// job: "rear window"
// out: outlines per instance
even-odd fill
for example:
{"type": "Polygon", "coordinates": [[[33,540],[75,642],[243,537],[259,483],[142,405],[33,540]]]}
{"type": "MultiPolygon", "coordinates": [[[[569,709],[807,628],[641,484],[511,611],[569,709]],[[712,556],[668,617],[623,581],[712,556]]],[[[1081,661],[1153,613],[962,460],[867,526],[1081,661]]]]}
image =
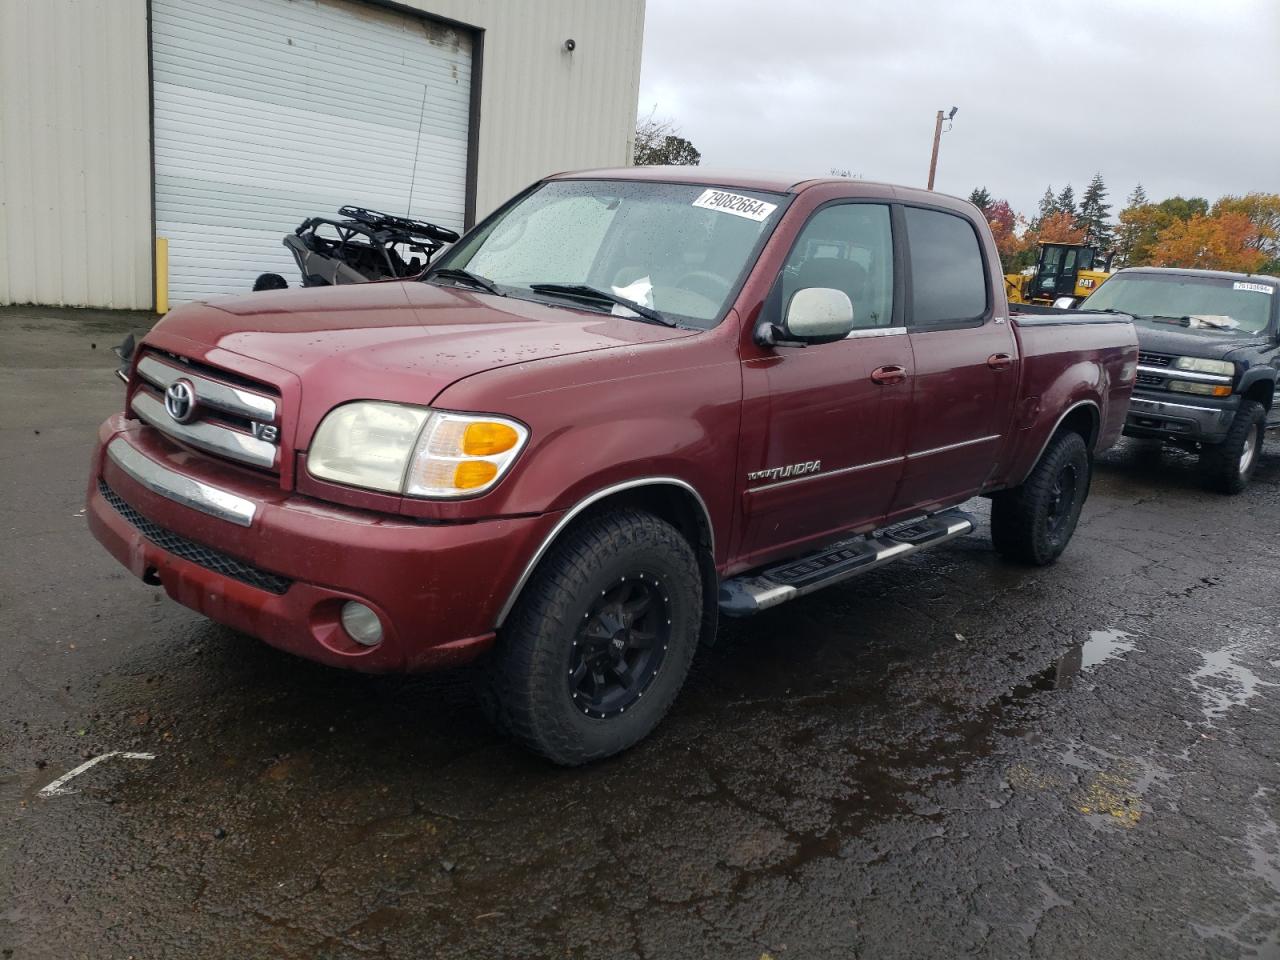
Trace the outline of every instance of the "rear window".
{"type": "Polygon", "coordinates": [[[971,224],[964,218],[944,212],[908,207],[905,211],[911,269],[911,282],[913,303],[912,322],[917,325],[934,325],[977,321],[985,315],[988,305],[987,287],[982,257],[977,236],[971,224]]]}

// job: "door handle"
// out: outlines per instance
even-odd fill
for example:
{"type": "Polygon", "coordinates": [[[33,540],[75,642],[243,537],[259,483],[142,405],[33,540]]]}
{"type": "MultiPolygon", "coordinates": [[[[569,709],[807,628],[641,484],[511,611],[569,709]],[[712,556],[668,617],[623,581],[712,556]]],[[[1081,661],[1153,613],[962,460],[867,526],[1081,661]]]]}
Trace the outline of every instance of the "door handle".
{"type": "Polygon", "coordinates": [[[1008,353],[999,353],[990,355],[986,362],[991,369],[999,371],[1006,370],[1012,366],[1013,358],[1008,353]]]}
{"type": "Polygon", "coordinates": [[[876,368],[869,376],[873,382],[880,385],[890,385],[904,382],[907,377],[905,368],[899,365],[887,365],[876,368]]]}

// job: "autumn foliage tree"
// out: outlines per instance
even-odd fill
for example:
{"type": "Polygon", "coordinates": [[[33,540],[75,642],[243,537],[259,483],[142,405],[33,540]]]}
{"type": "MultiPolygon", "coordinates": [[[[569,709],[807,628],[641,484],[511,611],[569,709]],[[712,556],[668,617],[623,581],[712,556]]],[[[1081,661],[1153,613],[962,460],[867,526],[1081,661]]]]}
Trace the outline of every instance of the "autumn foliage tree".
{"type": "Polygon", "coordinates": [[[1015,272],[1019,267],[1019,257],[1027,247],[1027,233],[1019,234],[1019,227],[1023,224],[1006,200],[988,201],[984,210],[1001,258],[1003,272],[1015,272]]]}
{"type": "Polygon", "coordinates": [[[1258,247],[1259,229],[1246,213],[1225,212],[1216,216],[1194,215],[1188,220],[1177,220],[1160,232],[1152,251],[1152,262],[1158,266],[1189,267],[1251,273],[1259,271],[1267,261],[1267,255],[1258,247]]]}
{"type": "Polygon", "coordinates": [[[1072,244],[1083,243],[1085,236],[1085,230],[1075,225],[1075,216],[1070,212],[1063,210],[1046,216],[1041,224],[1036,239],[1040,243],[1065,243],[1072,244]]]}
{"type": "Polygon", "coordinates": [[[1280,194],[1251,193],[1243,196],[1225,196],[1214,203],[1211,212],[1216,217],[1233,212],[1246,215],[1257,229],[1257,235],[1249,244],[1264,254],[1265,261],[1259,272],[1280,273],[1280,194]]]}

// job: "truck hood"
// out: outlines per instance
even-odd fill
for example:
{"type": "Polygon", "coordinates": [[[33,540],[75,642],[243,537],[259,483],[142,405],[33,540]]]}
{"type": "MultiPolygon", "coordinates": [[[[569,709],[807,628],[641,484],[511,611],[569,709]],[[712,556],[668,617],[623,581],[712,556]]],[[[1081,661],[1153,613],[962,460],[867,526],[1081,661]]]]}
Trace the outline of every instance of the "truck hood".
{"type": "Polygon", "coordinates": [[[1233,353],[1243,348],[1261,345],[1266,342],[1264,338],[1254,333],[1227,331],[1216,332],[1190,329],[1157,321],[1135,320],[1140,351],[1212,359],[1226,359],[1233,353]]]}
{"type": "Polygon", "coordinates": [[[147,338],[162,348],[171,337],[203,345],[211,362],[225,351],[297,376],[304,394],[330,400],[369,398],[428,403],[447,385],[472,374],[512,364],[589,351],[639,345],[692,335],[697,331],[668,328],[597,312],[490,295],[466,289],[409,281],[271,291],[188,304],[171,311],[147,338]]]}

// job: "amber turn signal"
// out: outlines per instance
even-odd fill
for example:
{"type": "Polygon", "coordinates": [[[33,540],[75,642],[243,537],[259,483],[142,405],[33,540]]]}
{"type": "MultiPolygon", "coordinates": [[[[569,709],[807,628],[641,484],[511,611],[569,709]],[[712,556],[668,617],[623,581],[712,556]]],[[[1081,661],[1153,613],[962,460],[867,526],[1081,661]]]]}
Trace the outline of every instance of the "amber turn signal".
{"type": "Polygon", "coordinates": [[[453,483],[454,487],[464,490],[482,487],[494,479],[498,471],[497,465],[489,461],[478,460],[459,463],[454,472],[453,483]]]}
{"type": "Polygon", "coordinates": [[[462,441],[462,451],[469,456],[490,456],[506,452],[516,445],[519,440],[519,434],[510,426],[503,423],[488,421],[480,421],[467,424],[462,441]]]}

